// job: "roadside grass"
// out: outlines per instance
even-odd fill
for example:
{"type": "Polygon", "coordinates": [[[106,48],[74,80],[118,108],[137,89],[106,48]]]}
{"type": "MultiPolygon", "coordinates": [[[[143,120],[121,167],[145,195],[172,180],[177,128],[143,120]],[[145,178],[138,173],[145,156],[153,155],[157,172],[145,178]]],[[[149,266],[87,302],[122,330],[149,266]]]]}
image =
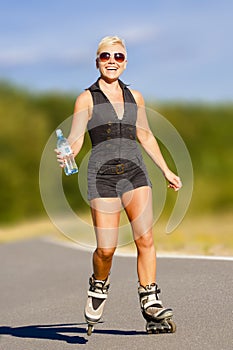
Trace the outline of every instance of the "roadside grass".
{"type": "Polygon", "coordinates": [[[36,219],[38,220],[27,221],[12,225],[4,225],[0,226],[0,244],[12,242],[20,240],[29,239],[34,237],[38,237],[51,235],[55,237],[59,237],[59,232],[51,222],[49,219],[36,219]]]}
{"type": "Polygon", "coordinates": [[[187,219],[184,220],[175,231],[170,234],[165,234],[165,225],[163,223],[159,224],[155,228],[155,240],[158,252],[188,254],[214,255],[233,256],[232,215],[228,214],[222,215],[212,215],[187,219]]]}
{"type": "MultiPolygon", "coordinates": [[[[228,256],[233,256],[232,216],[230,212],[225,214],[208,215],[189,218],[188,216],[183,221],[172,233],[166,234],[165,230],[166,226],[166,222],[162,219],[158,221],[154,227],[154,236],[156,249],[158,254],[181,254],[208,255],[213,256],[217,255],[228,256]]],[[[85,242],[92,250],[95,244],[94,231],[90,240],[86,243],[86,232],[78,232],[76,238],[70,239],[59,231],[52,223],[49,219],[39,219],[33,221],[25,222],[12,226],[0,226],[0,244],[12,242],[19,240],[28,239],[39,237],[49,237],[53,239],[67,242],[72,241],[85,246],[85,242]]],[[[124,239],[119,242],[118,251],[123,253],[127,252],[136,253],[135,247],[129,225],[124,233],[124,239]]],[[[91,225],[91,215],[85,214],[84,220],[91,225]]],[[[126,220],[124,215],[121,222],[123,226],[126,220]]]]}

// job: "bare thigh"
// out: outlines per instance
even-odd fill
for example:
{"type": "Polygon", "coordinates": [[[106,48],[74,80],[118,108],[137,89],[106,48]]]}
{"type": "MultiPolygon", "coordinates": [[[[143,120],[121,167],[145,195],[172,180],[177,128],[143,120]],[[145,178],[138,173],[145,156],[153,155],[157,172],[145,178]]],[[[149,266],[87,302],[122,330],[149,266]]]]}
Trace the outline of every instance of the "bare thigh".
{"type": "Polygon", "coordinates": [[[122,197],[122,203],[124,207],[130,222],[133,230],[134,240],[136,240],[145,234],[152,230],[153,222],[153,217],[152,194],[152,189],[148,186],[143,186],[128,192],[124,193],[122,197]]]}
{"type": "Polygon", "coordinates": [[[97,243],[97,248],[114,249],[117,247],[120,216],[122,206],[120,198],[97,198],[90,201],[93,222],[95,230],[97,243]]]}

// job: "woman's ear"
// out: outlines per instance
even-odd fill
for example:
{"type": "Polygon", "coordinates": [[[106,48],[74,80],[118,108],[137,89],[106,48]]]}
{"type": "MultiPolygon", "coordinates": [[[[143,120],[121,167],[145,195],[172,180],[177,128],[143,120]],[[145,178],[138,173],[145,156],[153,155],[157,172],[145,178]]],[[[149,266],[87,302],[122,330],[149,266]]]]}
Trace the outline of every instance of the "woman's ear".
{"type": "Polygon", "coordinates": [[[99,67],[98,58],[96,58],[96,67],[98,70],[99,67]]]}
{"type": "Polygon", "coordinates": [[[128,62],[127,59],[126,59],[124,63],[124,70],[125,70],[128,62]]]}

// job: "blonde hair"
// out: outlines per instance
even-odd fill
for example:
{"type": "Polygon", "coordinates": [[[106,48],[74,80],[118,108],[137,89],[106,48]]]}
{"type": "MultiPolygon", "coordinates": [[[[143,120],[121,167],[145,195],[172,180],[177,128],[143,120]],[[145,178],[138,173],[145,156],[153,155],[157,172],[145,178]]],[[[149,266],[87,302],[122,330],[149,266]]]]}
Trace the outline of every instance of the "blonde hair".
{"type": "Polygon", "coordinates": [[[99,42],[97,52],[96,54],[98,58],[98,56],[102,50],[102,47],[106,45],[114,45],[118,44],[122,46],[126,52],[126,50],[125,41],[117,36],[106,36],[99,42]]]}

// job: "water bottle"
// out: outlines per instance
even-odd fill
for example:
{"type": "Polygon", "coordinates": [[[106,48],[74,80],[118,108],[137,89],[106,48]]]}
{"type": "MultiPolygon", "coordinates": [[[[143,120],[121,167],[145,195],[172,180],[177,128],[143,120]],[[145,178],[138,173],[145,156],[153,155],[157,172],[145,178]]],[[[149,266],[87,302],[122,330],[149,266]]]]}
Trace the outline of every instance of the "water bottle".
{"type": "Polygon", "coordinates": [[[56,130],[57,140],[57,148],[61,154],[64,158],[65,165],[64,170],[65,174],[68,176],[70,175],[78,172],[78,168],[73,155],[72,150],[68,141],[63,135],[61,128],[56,130]]]}

